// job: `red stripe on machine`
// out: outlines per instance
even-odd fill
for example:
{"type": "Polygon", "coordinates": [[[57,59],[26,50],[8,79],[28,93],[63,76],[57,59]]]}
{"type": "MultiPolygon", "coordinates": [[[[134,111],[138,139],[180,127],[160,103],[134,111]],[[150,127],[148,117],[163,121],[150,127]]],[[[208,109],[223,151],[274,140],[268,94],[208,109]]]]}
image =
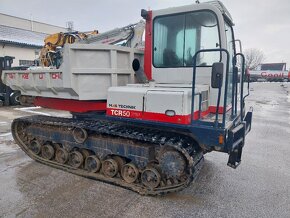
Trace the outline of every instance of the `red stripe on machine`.
{"type": "MultiPolygon", "coordinates": [[[[121,117],[138,119],[152,121],[181,124],[190,124],[190,115],[179,115],[169,116],[165,114],[152,112],[145,112],[133,110],[127,110],[116,108],[108,108],[106,114],[109,116],[114,116],[121,117]]],[[[195,111],[193,117],[194,121],[199,119],[199,111],[195,111]]],[[[209,113],[209,109],[208,111],[201,112],[201,118],[205,116],[209,113]]]]}
{"type": "Polygon", "coordinates": [[[152,78],[152,11],[148,11],[148,19],[146,20],[145,33],[145,42],[144,59],[144,71],[146,75],[148,80],[151,80],[152,78]]]}
{"type": "MultiPolygon", "coordinates": [[[[148,112],[139,111],[135,110],[130,110],[115,108],[107,108],[106,114],[109,116],[113,116],[129,118],[153,121],[181,124],[190,124],[190,115],[179,115],[169,116],[164,113],[148,112]]],[[[204,117],[210,113],[216,114],[216,107],[214,106],[210,106],[207,111],[202,111],[199,115],[199,111],[195,111],[193,116],[193,120],[197,120],[204,117]]],[[[219,107],[219,114],[221,114],[225,111],[223,107],[219,107]]],[[[227,111],[231,110],[231,105],[229,105],[226,110],[227,111]]]]}
{"type": "Polygon", "coordinates": [[[127,110],[116,108],[108,108],[107,111],[107,115],[110,116],[115,116],[128,118],[132,118],[145,120],[156,121],[166,122],[171,123],[186,124],[190,123],[190,115],[182,115],[168,116],[165,114],[149,112],[145,112],[133,110],[127,110]]]}
{"type": "Polygon", "coordinates": [[[104,101],[83,101],[68,99],[45,98],[43,98],[45,97],[36,97],[34,101],[34,105],[46,108],[69,111],[71,112],[82,113],[93,111],[106,111],[106,102],[104,101]]]}

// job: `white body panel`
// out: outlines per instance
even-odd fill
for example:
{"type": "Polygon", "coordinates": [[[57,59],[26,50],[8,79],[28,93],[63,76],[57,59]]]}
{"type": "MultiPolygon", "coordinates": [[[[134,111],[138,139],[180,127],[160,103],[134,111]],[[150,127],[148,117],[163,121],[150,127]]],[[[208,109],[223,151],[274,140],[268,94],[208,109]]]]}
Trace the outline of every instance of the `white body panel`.
{"type": "MultiPolygon", "coordinates": [[[[172,111],[177,116],[190,116],[191,112],[191,101],[192,91],[190,87],[181,87],[177,85],[177,87],[165,86],[161,84],[150,85],[141,85],[139,84],[133,85],[132,84],[124,87],[110,87],[109,92],[107,103],[107,107],[108,109],[107,114],[111,116],[116,116],[136,118],[142,118],[143,113],[148,114],[161,115],[165,116],[167,111],[172,111]]],[[[209,88],[207,85],[198,85],[195,90],[196,93],[207,92],[209,88]]],[[[197,94],[195,101],[194,112],[199,111],[199,97],[197,94]]],[[[201,109],[204,110],[208,110],[208,106],[201,109]]],[[[191,120],[189,118],[188,122],[191,120]]]]}
{"type": "Polygon", "coordinates": [[[165,114],[166,111],[171,110],[175,112],[176,114],[183,115],[185,112],[183,105],[184,103],[184,98],[188,95],[187,91],[181,90],[180,91],[160,90],[156,89],[158,90],[150,90],[146,92],[145,103],[144,111],[148,112],[163,113],[165,114]]]}

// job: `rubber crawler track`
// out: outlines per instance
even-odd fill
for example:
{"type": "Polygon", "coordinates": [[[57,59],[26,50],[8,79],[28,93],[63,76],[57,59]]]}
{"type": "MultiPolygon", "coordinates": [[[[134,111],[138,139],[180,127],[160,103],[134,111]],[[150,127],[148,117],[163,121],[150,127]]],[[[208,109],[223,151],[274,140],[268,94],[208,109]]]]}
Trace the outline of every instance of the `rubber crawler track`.
{"type": "Polygon", "coordinates": [[[120,186],[131,190],[143,195],[160,195],[179,191],[187,187],[197,176],[202,166],[203,160],[203,155],[201,151],[198,151],[189,143],[190,139],[186,136],[170,133],[163,131],[129,125],[120,122],[104,121],[98,121],[78,120],[70,118],[64,118],[44,116],[36,115],[37,116],[32,116],[15,119],[12,124],[12,135],[16,142],[27,155],[34,160],[47,165],[81,176],[120,186]],[[160,146],[169,146],[182,153],[187,160],[187,179],[181,183],[162,186],[152,189],[145,186],[140,182],[138,183],[127,183],[120,177],[109,178],[100,173],[93,173],[81,168],[75,168],[67,164],[61,164],[53,160],[49,160],[45,159],[31,151],[28,146],[29,140],[28,142],[27,128],[31,125],[36,125],[48,129],[51,131],[57,131],[60,129],[67,129],[82,128],[90,132],[90,135],[98,134],[130,140],[134,140],[134,142],[146,143],[151,145],[160,146]]]}

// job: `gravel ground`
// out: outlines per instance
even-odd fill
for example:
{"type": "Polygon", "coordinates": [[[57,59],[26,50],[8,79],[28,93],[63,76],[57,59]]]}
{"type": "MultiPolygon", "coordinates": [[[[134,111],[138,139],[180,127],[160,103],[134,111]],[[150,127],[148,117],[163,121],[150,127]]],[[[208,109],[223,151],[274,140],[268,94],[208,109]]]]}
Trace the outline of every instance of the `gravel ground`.
{"type": "Polygon", "coordinates": [[[254,106],[254,113],[252,130],[247,137],[246,146],[243,153],[243,163],[235,170],[226,166],[227,155],[215,152],[206,155],[204,167],[196,181],[188,188],[178,193],[171,194],[161,197],[144,197],[125,189],[74,175],[42,165],[28,158],[14,143],[9,129],[12,120],[17,117],[33,113],[42,113],[61,116],[65,116],[69,114],[56,112],[51,110],[24,108],[0,108],[0,217],[252,217],[290,217],[290,99],[289,95],[290,83],[252,83],[251,88],[251,95],[248,99],[248,106],[254,106]]]}

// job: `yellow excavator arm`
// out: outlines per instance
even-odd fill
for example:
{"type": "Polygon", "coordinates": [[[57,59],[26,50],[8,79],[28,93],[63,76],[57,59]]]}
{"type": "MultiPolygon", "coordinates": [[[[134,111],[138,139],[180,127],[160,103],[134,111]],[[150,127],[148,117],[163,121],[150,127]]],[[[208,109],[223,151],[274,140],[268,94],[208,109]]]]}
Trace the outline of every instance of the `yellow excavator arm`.
{"type": "Polygon", "coordinates": [[[76,32],[58,33],[47,36],[44,40],[45,44],[40,53],[40,57],[41,65],[45,67],[54,67],[58,68],[61,64],[62,60],[61,48],[66,44],[80,43],[85,44],[93,44],[97,43],[106,44],[119,44],[128,47],[143,49],[142,38],[145,27],[145,23],[142,19],[139,23],[131,24],[120,28],[116,28],[103,33],[99,33],[98,31],[84,32],[76,32]]]}
{"type": "Polygon", "coordinates": [[[51,66],[52,56],[55,54],[57,47],[62,47],[66,44],[72,44],[79,40],[82,40],[87,38],[90,36],[99,34],[97,30],[93,30],[95,31],[87,32],[70,32],[62,33],[62,32],[49,35],[44,40],[44,47],[41,49],[40,56],[41,65],[46,67],[51,66]]]}

